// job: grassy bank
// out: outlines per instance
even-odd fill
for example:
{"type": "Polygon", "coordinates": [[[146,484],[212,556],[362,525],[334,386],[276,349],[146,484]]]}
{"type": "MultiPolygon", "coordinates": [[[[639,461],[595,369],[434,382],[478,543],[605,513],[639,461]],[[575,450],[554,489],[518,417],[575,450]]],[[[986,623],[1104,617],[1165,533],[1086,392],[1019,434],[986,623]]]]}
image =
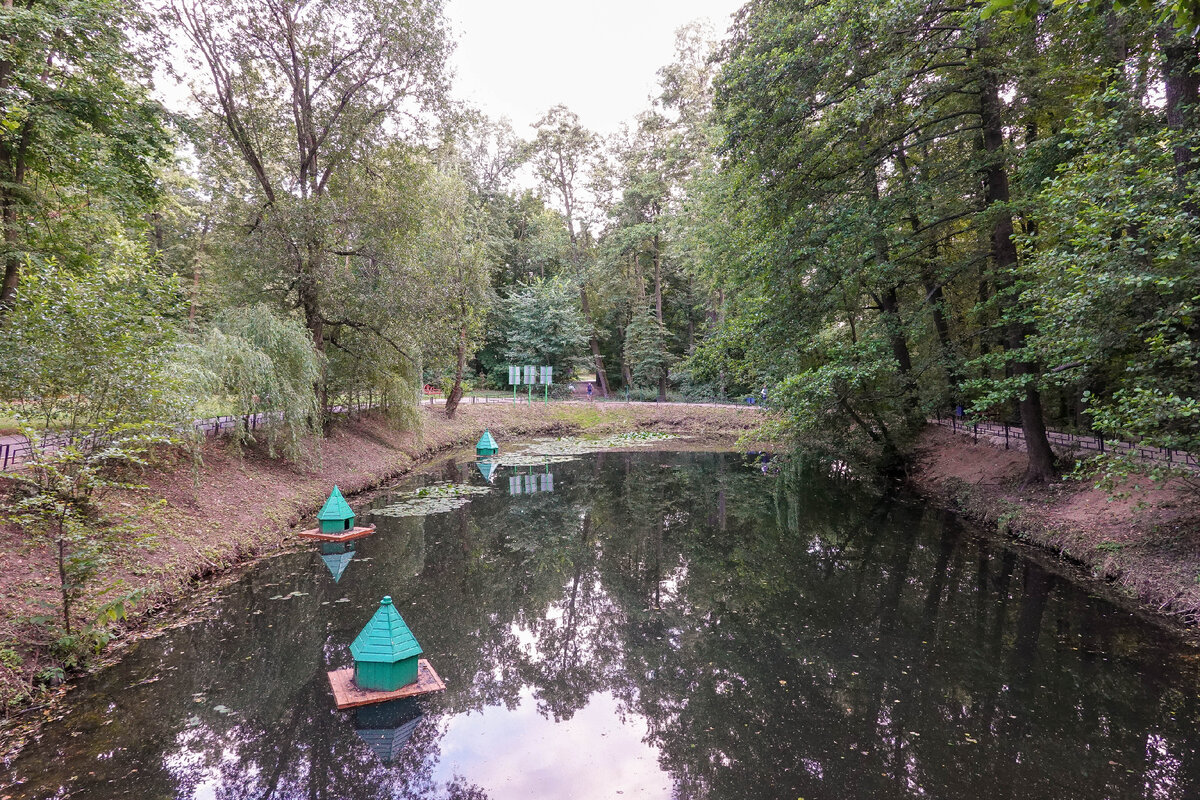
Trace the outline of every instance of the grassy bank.
{"type": "MultiPolygon", "coordinates": [[[[136,478],[148,488],[138,493],[111,496],[105,501],[108,514],[128,518],[132,523],[126,543],[115,551],[82,604],[96,606],[103,591],[140,594],[127,621],[114,630],[114,645],[131,639],[154,619],[205,584],[258,557],[273,554],[296,543],[294,533],[307,525],[335,483],[349,496],[396,480],[443,454],[472,445],[487,427],[502,444],[521,438],[574,434],[607,434],[630,431],[662,431],[694,437],[693,444],[730,446],[751,433],[764,418],[760,412],[739,408],[568,403],[547,405],[469,404],[461,406],[455,420],[447,420],[440,407],[423,407],[423,429],[418,433],[394,431],[383,419],[369,417],[337,425],[319,447],[312,441],[304,464],[285,464],[252,447],[239,451],[226,440],[207,441],[199,467],[188,456],[176,455],[136,478]]],[[[0,579],[0,708],[14,717],[60,692],[46,686],[48,677],[66,665],[53,649],[51,627],[37,620],[56,613],[59,589],[54,553],[48,545],[32,541],[28,533],[10,525],[0,529],[0,543],[8,557],[0,579]]]]}
{"type": "Polygon", "coordinates": [[[1095,580],[1105,583],[1130,605],[1162,615],[1169,621],[1193,627],[1200,619],[1200,503],[1194,491],[1178,483],[1152,484],[1147,479],[1131,480],[1111,491],[1094,487],[1093,482],[1070,479],[1042,486],[1020,487],[1025,465],[1025,453],[980,442],[942,428],[930,427],[921,436],[909,479],[921,493],[1006,536],[1043,548],[1074,562],[1095,580]]]}

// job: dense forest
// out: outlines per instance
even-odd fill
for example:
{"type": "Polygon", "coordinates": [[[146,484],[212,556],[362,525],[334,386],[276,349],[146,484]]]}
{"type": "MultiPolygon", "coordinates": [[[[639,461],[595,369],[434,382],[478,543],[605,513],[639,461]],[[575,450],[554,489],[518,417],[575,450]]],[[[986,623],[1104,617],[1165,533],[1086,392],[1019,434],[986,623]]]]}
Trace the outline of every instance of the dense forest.
{"type": "MultiPolygon", "coordinates": [[[[101,479],[77,466],[94,457],[134,460],[199,416],[262,414],[272,451],[289,458],[347,402],[370,401],[405,426],[417,425],[416,397],[426,383],[442,387],[450,416],[466,390],[507,387],[507,364],[553,364],[560,379],[594,373],[597,393],[643,399],[770,399],[788,436],[833,456],[902,460],[915,432],[938,413],[1006,420],[1025,429],[1031,483],[1056,476],[1046,426],[1199,451],[1200,155],[1196,154],[1200,75],[1193,4],[1011,0],[962,5],[919,0],[748,2],[723,36],[696,25],[683,28],[644,111],[611,138],[598,137],[565,105],[547,109],[528,138],[456,100],[446,62],[453,45],[440,0],[145,0],[16,0],[0,6],[0,166],[4,275],[0,306],[0,386],[12,424],[26,431],[58,430],[83,443],[53,479],[85,499],[101,479]],[[188,91],[187,111],[167,109],[155,87],[178,80],[188,91]]],[[[30,500],[30,513],[58,514],[61,505],[30,500]]]]}

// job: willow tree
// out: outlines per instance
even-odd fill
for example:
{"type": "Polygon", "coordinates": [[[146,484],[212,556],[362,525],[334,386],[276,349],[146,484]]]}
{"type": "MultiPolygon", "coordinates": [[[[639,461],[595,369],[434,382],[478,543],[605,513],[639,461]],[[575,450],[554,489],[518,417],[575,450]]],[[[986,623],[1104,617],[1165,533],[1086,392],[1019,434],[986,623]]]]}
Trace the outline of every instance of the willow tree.
{"type": "MultiPolygon", "coordinates": [[[[350,297],[337,297],[340,316],[330,312],[338,271],[377,273],[382,263],[374,249],[361,247],[362,231],[376,221],[353,216],[366,205],[350,201],[363,189],[350,181],[370,173],[369,160],[388,142],[419,129],[443,102],[446,89],[444,65],[449,49],[440,0],[171,0],[169,16],[187,43],[193,95],[216,128],[207,145],[240,165],[249,194],[236,223],[262,272],[249,281],[251,290],[273,293],[284,306],[300,309],[316,350],[323,353],[334,328],[349,328],[389,345],[403,358],[413,360],[415,353],[385,330],[370,301],[356,308],[350,297]]],[[[412,198],[392,197],[401,207],[412,198]]],[[[326,388],[318,387],[324,404],[326,388]]]]}

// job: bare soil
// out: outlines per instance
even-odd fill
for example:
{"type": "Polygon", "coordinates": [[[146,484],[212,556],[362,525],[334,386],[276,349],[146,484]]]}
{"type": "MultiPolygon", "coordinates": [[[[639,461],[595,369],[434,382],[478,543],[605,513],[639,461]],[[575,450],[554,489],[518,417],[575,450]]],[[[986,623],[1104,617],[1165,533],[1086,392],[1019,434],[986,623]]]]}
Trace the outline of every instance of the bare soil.
{"type": "Polygon", "coordinates": [[[1128,600],[1164,616],[1167,621],[1194,627],[1200,619],[1200,496],[1182,482],[1153,483],[1145,479],[1131,479],[1108,490],[1096,487],[1092,481],[1067,479],[1053,484],[1021,487],[1026,455],[933,426],[923,431],[909,477],[918,491],[1003,534],[1051,551],[1082,567],[1094,579],[1106,583],[1128,600]]]}
{"type": "MultiPolygon", "coordinates": [[[[143,593],[126,621],[113,631],[117,642],[130,639],[181,600],[239,566],[296,544],[295,532],[307,526],[335,483],[348,496],[397,480],[441,454],[472,445],[487,427],[501,444],[523,438],[584,433],[600,435],[629,431],[659,431],[694,437],[691,445],[731,447],[740,439],[748,442],[766,417],[755,409],[674,405],[574,403],[536,404],[460,404],[455,420],[446,420],[442,407],[424,407],[420,432],[398,432],[386,419],[370,415],[337,425],[323,442],[308,442],[305,463],[290,463],[270,458],[261,447],[236,448],[226,439],[205,442],[199,463],[185,453],[163,454],[155,468],[135,477],[146,489],[104,498],[105,516],[132,521],[132,532],[95,584],[95,589],[80,605],[95,608],[103,590],[143,593]]],[[[45,703],[55,692],[34,680],[40,670],[60,664],[52,655],[47,626],[36,619],[59,613],[58,577],[52,547],[31,532],[12,525],[0,528],[0,547],[6,555],[0,586],[0,715],[16,715],[45,703]]]]}

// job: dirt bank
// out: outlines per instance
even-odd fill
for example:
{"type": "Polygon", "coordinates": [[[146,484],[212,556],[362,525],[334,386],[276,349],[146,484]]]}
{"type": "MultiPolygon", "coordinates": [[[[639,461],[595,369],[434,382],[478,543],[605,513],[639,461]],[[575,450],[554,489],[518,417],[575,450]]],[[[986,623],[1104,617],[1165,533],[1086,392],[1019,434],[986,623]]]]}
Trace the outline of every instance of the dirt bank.
{"type": "MultiPolygon", "coordinates": [[[[116,632],[118,644],[204,583],[260,556],[271,554],[294,544],[296,527],[308,522],[335,483],[348,495],[396,480],[440,454],[473,444],[486,426],[501,443],[534,436],[652,430],[695,436],[700,444],[717,442],[729,446],[755,429],[764,416],[753,409],[709,407],[569,403],[548,405],[470,404],[461,406],[455,420],[446,420],[441,409],[425,407],[421,434],[394,431],[383,419],[369,417],[338,425],[307,464],[290,464],[271,459],[252,447],[239,452],[224,440],[206,442],[199,467],[183,455],[137,477],[147,490],[106,499],[107,512],[134,522],[127,546],[121,547],[95,583],[97,590],[116,587],[118,593],[141,592],[128,622],[116,632]]],[[[44,703],[50,693],[38,686],[37,673],[59,665],[44,627],[35,618],[58,613],[58,580],[52,548],[31,540],[28,533],[10,525],[0,529],[0,544],[7,559],[0,580],[0,715],[22,711],[32,703],[44,703]]],[[[95,604],[96,591],[80,605],[95,604]]]]}
{"type": "Polygon", "coordinates": [[[919,492],[998,532],[1054,552],[1083,567],[1094,578],[1108,584],[1127,599],[1183,625],[1194,626],[1200,619],[1200,497],[1179,483],[1152,484],[1147,480],[1128,481],[1111,492],[1096,488],[1091,481],[1069,480],[1045,486],[1020,487],[1025,465],[1025,453],[979,442],[942,428],[930,427],[922,434],[909,478],[919,492]]]}

